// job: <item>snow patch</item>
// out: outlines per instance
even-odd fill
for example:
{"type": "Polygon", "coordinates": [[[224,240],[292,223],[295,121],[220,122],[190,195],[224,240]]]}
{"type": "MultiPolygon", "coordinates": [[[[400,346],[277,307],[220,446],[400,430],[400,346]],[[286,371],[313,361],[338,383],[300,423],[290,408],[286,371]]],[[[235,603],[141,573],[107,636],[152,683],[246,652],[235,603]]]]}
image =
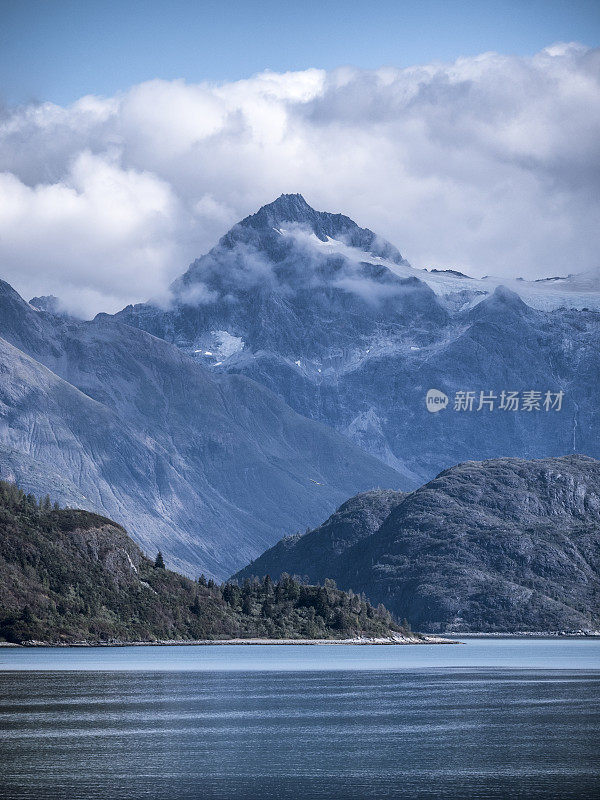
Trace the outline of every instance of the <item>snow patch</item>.
{"type": "Polygon", "coordinates": [[[438,297],[454,312],[476,305],[485,295],[492,293],[498,285],[505,285],[519,295],[526,304],[539,310],[550,311],[561,307],[600,310],[600,270],[593,270],[583,273],[530,281],[490,275],[479,278],[466,276],[455,270],[430,271],[414,267],[406,263],[400,264],[328,236],[326,241],[320,240],[317,235],[295,230],[288,231],[282,228],[280,232],[284,235],[290,235],[322,252],[339,255],[356,265],[363,263],[385,267],[399,278],[415,277],[429,286],[438,297]],[[460,293],[464,295],[461,303],[460,293]]]}
{"type": "Polygon", "coordinates": [[[211,331],[211,336],[215,339],[216,345],[213,351],[206,351],[206,355],[213,355],[214,352],[217,358],[224,360],[241,351],[244,349],[245,344],[242,338],[234,335],[225,330],[211,331]]]}

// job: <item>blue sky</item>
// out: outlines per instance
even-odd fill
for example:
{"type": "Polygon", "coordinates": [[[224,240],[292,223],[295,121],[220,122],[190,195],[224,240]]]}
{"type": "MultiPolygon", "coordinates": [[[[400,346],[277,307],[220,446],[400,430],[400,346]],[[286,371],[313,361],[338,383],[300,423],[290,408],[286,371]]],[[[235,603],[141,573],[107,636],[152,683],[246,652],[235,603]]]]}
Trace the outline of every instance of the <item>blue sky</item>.
{"type": "Polygon", "coordinates": [[[0,0],[0,102],[9,105],[48,100],[65,105],[88,93],[109,95],[151,78],[223,81],[235,80],[269,69],[277,72],[315,67],[330,69],[347,64],[370,69],[385,65],[406,66],[473,55],[490,50],[513,55],[531,55],[552,42],[578,41],[591,47],[600,45],[600,2],[596,0],[421,0],[417,2],[361,2],[325,0],[288,3],[281,0],[261,0],[257,2],[166,0],[0,0]]]}

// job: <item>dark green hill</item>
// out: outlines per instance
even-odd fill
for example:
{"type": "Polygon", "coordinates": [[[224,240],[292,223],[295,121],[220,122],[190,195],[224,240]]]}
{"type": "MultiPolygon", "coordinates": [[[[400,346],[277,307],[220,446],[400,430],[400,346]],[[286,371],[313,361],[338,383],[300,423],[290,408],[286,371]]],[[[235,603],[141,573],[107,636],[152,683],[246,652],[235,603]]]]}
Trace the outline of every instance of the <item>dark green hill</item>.
{"type": "Polygon", "coordinates": [[[405,495],[381,493],[361,494],[346,503],[325,524],[303,536],[284,540],[236,575],[240,580],[251,574],[276,576],[284,571],[305,576],[308,581],[319,581],[325,571],[341,588],[364,592],[371,602],[382,602],[399,618],[406,618],[420,630],[491,631],[526,631],[596,629],[600,628],[600,462],[583,455],[533,460],[503,458],[480,462],[469,461],[448,469],[417,490],[405,495]],[[377,518],[377,504],[383,521],[370,532],[364,518],[377,518]],[[352,540],[351,546],[339,548],[333,544],[340,539],[352,540]],[[352,509],[351,518],[343,509],[352,509]]]}
{"type": "Polygon", "coordinates": [[[276,638],[345,638],[357,635],[382,636],[403,631],[384,609],[375,609],[358,596],[337,590],[331,583],[327,587],[307,586],[284,575],[275,585],[270,579],[248,582],[241,586],[192,580],[163,568],[144,556],[122,527],[108,519],[89,512],[53,507],[48,498],[40,503],[31,495],[26,495],[10,483],[0,482],[0,638],[13,642],[37,640],[50,642],[191,640],[263,637],[276,638]]]}
{"type": "Polygon", "coordinates": [[[268,573],[279,574],[284,571],[292,575],[304,577],[312,583],[323,584],[325,580],[338,572],[337,565],[342,555],[359,541],[371,535],[378,529],[394,507],[407,496],[406,492],[391,490],[373,490],[355,495],[344,503],[322,525],[311,531],[286,537],[264,553],[236,576],[242,579],[255,575],[263,575],[268,573]]]}

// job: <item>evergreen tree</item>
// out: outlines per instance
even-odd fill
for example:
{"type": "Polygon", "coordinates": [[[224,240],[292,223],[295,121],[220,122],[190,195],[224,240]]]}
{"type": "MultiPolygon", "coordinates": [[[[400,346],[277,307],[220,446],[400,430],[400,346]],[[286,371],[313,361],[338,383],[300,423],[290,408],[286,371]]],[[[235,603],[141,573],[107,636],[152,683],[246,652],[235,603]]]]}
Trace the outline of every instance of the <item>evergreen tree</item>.
{"type": "Polygon", "coordinates": [[[199,616],[202,610],[198,595],[195,595],[193,602],[190,608],[190,610],[195,614],[199,616]]]}
{"type": "Polygon", "coordinates": [[[244,596],[242,603],[242,613],[245,615],[251,615],[253,609],[251,600],[249,596],[244,596]]]}
{"type": "Polygon", "coordinates": [[[165,569],[165,564],[163,556],[161,551],[158,551],[154,564],[154,567],[160,569],[165,569]]]}
{"type": "Polygon", "coordinates": [[[272,601],[270,597],[266,597],[264,601],[261,608],[261,616],[267,618],[273,617],[274,611],[274,606],[272,601]]]}

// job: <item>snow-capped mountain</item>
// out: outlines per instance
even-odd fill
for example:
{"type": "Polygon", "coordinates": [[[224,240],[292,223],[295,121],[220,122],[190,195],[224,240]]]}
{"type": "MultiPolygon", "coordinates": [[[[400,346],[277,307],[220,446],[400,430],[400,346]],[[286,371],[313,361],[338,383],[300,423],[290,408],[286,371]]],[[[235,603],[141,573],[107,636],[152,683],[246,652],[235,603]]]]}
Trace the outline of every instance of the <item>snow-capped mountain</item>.
{"type": "Polygon", "coordinates": [[[214,372],[244,374],[269,387],[301,414],[326,423],[395,468],[413,485],[460,461],[505,456],[540,457],[579,452],[600,457],[600,419],[597,398],[600,369],[600,291],[592,276],[529,282],[517,280],[508,288],[495,278],[473,279],[456,270],[419,270],[411,267],[394,246],[342,215],[314,211],[300,195],[284,195],[234,226],[208,254],[196,260],[174,285],[168,310],[149,303],[126,307],[117,318],[171,342],[214,372]],[[425,399],[430,388],[448,397],[440,413],[430,413],[425,399]]]}

